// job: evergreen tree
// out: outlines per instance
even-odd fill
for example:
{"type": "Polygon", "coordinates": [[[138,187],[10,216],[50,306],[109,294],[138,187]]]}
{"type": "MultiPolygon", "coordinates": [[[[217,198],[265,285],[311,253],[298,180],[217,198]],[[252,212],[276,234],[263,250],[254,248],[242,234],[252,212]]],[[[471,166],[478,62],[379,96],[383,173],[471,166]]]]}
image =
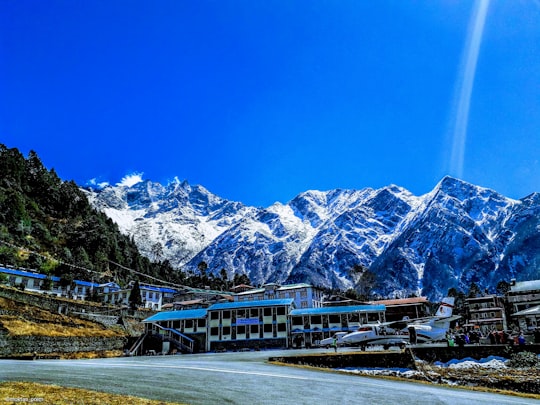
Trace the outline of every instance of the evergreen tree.
{"type": "Polygon", "coordinates": [[[132,310],[136,310],[142,303],[141,291],[140,288],[139,282],[140,281],[136,280],[131,290],[129,298],[129,305],[132,310]]]}

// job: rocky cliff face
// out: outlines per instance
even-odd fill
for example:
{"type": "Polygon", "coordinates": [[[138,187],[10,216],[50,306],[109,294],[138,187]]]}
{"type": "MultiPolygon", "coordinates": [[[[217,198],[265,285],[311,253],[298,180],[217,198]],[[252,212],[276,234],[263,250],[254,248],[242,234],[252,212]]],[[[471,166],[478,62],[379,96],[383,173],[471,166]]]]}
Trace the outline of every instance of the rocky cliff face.
{"type": "Polygon", "coordinates": [[[310,191],[301,194],[286,204],[277,203],[267,208],[256,208],[218,198],[202,187],[176,182],[166,186],[146,181],[130,186],[118,186],[86,191],[90,201],[117,222],[121,230],[133,236],[142,252],[154,260],[167,259],[179,269],[196,271],[198,262],[205,261],[213,273],[225,268],[229,275],[245,272],[254,283],[277,282],[309,282],[317,285],[344,289],[354,287],[358,277],[353,269],[360,265],[368,268],[377,275],[376,292],[382,295],[406,296],[413,293],[426,295],[431,299],[439,299],[452,287],[467,291],[472,281],[481,287],[493,289],[499,281],[514,278],[521,280],[540,278],[540,194],[535,193],[520,200],[509,199],[493,191],[446,176],[431,193],[416,197],[406,190],[393,185],[381,189],[310,191]]]}

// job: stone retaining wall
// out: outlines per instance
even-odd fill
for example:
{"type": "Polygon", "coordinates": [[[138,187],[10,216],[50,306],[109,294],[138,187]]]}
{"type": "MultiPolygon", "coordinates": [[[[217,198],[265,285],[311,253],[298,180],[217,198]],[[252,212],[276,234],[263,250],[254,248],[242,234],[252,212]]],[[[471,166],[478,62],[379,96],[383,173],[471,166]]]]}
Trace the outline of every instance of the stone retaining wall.
{"type": "Polygon", "coordinates": [[[306,354],[307,355],[291,356],[270,357],[269,361],[289,364],[306,365],[325,368],[344,368],[351,367],[355,368],[366,367],[405,368],[415,369],[415,363],[410,351],[406,350],[402,352],[366,352],[344,353],[306,354]]]}
{"type": "Polygon", "coordinates": [[[111,338],[101,337],[59,337],[37,336],[10,336],[6,334],[0,334],[0,357],[6,358],[35,353],[39,356],[54,353],[98,352],[107,351],[122,350],[128,340],[123,337],[115,337],[111,338]]]}
{"type": "MultiPolygon", "coordinates": [[[[86,313],[101,313],[105,315],[116,315],[121,316],[128,315],[128,310],[117,308],[112,308],[99,304],[86,301],[78,301],[66,299],[62,299],[55,296],[50,296],[43,294],[21,291],[11,287],[0,285],[0,297],[6,298],[14,301],[36,306],[44,310],[56,313],[68,314],[81,312],[86,313]]],[[[138,319],[146,319],[157,312],[139,310],[137,311],[130,311],[129,315],[138,319]]]]}

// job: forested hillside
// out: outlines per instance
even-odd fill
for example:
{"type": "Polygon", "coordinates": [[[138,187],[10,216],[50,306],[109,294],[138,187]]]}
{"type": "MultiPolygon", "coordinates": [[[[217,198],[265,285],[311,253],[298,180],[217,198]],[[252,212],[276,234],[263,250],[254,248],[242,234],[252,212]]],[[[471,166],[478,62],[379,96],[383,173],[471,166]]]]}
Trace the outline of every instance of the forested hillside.
{"type": "MultiPolygon", "coordinates": [[[[167,261],[153,263],[147,258],[141,255],[132,239],[120,233],[116,224],[104,214],[91,207],[87,199],[74,182],[61,180],[54,170],[45,168],[37,154],[32,150],[26,158],[15,148],[10,149],[0,143],[0,264],[10,265],[38,270],[44,273],[69,279],[74,278],[85,280],[105,281],[112,280],[122,283],[138,276],[129,269],[172,282],[181,283],[185,281],[182,272],[173,270],[167,261]]],[[[153,281],[141,276],[144,281],[153,281]]]]}

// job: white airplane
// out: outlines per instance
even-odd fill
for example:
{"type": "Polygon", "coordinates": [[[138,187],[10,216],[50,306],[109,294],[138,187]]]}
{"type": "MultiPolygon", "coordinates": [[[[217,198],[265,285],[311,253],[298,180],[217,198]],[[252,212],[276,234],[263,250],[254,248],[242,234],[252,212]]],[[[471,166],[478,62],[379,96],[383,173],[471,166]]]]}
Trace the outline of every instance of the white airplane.
{"type": "Polygon", "coordinates": [[[344,345],[358,345],[364,348],[369,345],[382,345],[385,349],[391,346],[405,347],[409,343],[421,343],[444,340],[451,322],[461,317],[452,315],[454,302],[454,297],[446,297],[442,301],[435,315],[430,317],[410,319],[405,319],[401,321],[389,322],[381,324],[363,325],[356,331],[343,336],[342,339],[344,345]]]}

